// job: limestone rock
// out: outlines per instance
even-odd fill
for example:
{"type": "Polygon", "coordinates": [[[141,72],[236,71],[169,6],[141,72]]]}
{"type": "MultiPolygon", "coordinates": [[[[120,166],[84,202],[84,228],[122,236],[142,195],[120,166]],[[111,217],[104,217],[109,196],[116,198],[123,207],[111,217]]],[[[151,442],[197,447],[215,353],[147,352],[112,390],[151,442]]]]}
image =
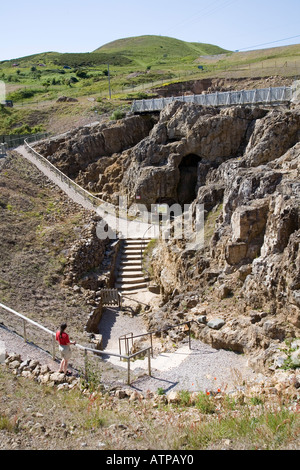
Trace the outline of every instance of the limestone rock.
{"type": "Polygon", "coordinates": [[[218,330],[224,326],[225,322],[223,319],[213,319],[209,321],[208,321],[207,325],[208,327],[213,329],[218,330]]]}

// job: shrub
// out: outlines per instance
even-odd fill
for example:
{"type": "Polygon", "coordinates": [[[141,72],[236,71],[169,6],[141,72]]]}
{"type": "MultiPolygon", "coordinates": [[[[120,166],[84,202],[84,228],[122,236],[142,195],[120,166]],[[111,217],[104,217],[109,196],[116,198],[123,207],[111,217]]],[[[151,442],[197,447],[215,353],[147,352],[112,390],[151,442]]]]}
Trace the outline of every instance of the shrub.
{"type": "Polygon", "coordinates": [[[111,116],[110,119],[113,120],[119,120],[124,118],[125,116],[125,112],[124,112],[120,110],[115,110],[111,116]]]}
{"type": "Polygon", "coordinates": [[[203,393],[205,392],[200,392],[197,397],[196,406],[200,411],[206,414],[211,414],[215,413],[216,409],[215,403],[214,403],[209,394],[203,393]]]}
{"type": "Polygon", "coordinates": [[[24,88],[24,89],[17,90],[13,92],[12,92],[8,95],[8,99],[10,99],[14,101],[20,101],[34,97],[36,93],[40,93],[42,91],[40,90],[32,89],[28,89],[24,88]]]}

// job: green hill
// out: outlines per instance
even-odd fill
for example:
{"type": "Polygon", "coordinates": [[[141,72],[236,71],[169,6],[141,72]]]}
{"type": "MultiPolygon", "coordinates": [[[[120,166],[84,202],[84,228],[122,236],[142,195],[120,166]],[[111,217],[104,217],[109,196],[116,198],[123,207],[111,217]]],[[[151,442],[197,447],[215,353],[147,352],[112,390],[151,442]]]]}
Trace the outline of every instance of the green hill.
{"type": "Polygon", "coordinates": [[[112,53],[124,56],[128,59],[141,65],[166,64],[173,63],[177,60],[181,61],[191,61],[202,55],[212,55],[226,53],[227,51],[215,45],[200,43],[194,43],[187,42],[173,38],[163,36],[159,36],[145,35],[147,36],[132,37],[117,40],[104,45],[95,50],[96,53],[112,53]]]}
{"type": "Polygon", "coordinates": [[[215,45],[184,41],[169,37],[148,35],[121,39],[106,44],[92,52],[72,53],[46,52],[8,60],[0,61],[0,80],[4,82],[6,87],[6,98],[14,101],[14,107],[9,109],[0,106],[0,134],[22,133],[26,125],[26,131],[33,132],[37,130],[55,132],[68,129],[72,122],[93,121],[96,115],[110,112],[124,106],[129,107],[132,100],[155,96],[158,88],[169,94],[169,85],[174,85],[182,92],[190,89],[190,82],[209,78],[215,80],[248,80],[242,87],[258,87],[256,79],[261,78],[263,88],[266,77],[274,77],[273,82],[278,86],[289,82],[300,75],[300,44],[260,50],[234,52],[225,50],[215,45]],[[56,102],[62,96],[77,98],[77,102],[56,102]]]}
{"type": "Polygon", "coordinates": [[[176,65],[176,60],[189,62],[195,60],[201,55],[213,55],[228,52],[215,45],[196,43],[190,43],[173,38],[157,36],[142,36],[116,40],[101,47],[92,52],[80,53],[70,53],[46,52],[8,60],[0,62],[1,66],[11,66],[16,63],[21,67],[32,66],[43,64],[49,66],[93,67],[109,63],[116,66],[140,65],[169,64],[176,65]]]}
{"type": "Polygon", "coordinates": [[[40,66],[41,64],[50,67],[56,66],[60,67],[67,66],[76,68],[77,67],[95,67],[107,64],[108,63],[118,66],[125,66],[130,64],[131,60],[118,53],[70,53],[46,52],[45,53],[35,54],[15,59],[7,60],[0,62],[0,66],[7,67],[16,65],[20,67],[40,66]]]}

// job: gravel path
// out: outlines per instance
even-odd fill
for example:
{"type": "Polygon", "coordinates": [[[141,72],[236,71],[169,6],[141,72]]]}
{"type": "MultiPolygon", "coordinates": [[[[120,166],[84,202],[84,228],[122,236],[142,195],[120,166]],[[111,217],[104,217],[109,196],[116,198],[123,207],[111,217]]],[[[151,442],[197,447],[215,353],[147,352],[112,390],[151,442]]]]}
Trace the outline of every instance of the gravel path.
{"type": "Polygon", "coordinates": [[[49,365],[53,370],[57,369],[59,365],[59,361],[53,361],[51,354],[47,352],[30,342],[25,342],[23,338],[16,333],[11,331],[2,324],[0,324],[0,341],[4,343],[5,349],[8,354],[14,353],[19,354],[23,360],[31,359],[39,361],[43,365],[49,365]]]}
{"type": "Polygon", "coordinates": [[[224,391],[231,391],[241,386],[244,380],[252,380],[256,377],[253,372],[247,365],[247,360],[242,356],[228,351],[220,350],[216,350],[205,344],[196,340],[191,340],[191,350],[188,345],[180,347],[176,352],[170,355],[165,354],[166,360],[162,367],[163,370],[155,369],[155,359],[153,362],[152,373],[152,377],[145,376],[138,380],[133,384],[136,389],[144,392],[148,390],[156,391],[159,387],[167,392],[171,390],[206,391],[217,391],[218,389],[224,391]],[[173,367],[174,361],[176,365],[173,367]]]}
{"type": "MultiPolygon", "coordinates": [[[[148,359],[131,362],[131,368],[133,381],[131,387],[141,392],[151,391],[155,392],[160,388],[166,392],[174,390],[204,391],[208,390],[215,391],[220,390],[228,392],[240,386],[244,380],[253,380],[257,377],[247,365],[247,359],[242,355],[227,351],[213,349],[208,345],[196,340],[192,340],[190,350],[187,341],[174,352],[170,353],[164,353],[157,357],[151,359],[151,377],[148,376],[148,359]]],[[[119,353],[118,337],[122,334],[130,332],[137,334],[146,331],[141,318],[124,315],[115,309],[108,309],[100,324],[103,336],[104,350],[119,353]]],[[[0,341],[4,342],[7,353],[19,353],[23,360],[30,358],[38,360],[42,364],[48,364],[52,370],[57,370],[60,361],[54,361],[49,353],[31,343],[25,343],[23,338],[9,330],[4,326],[0,324],[0,341]]],[[[126,376],[127,362],[122,363],[118,358],[111,357],[105,361],[113,371],[115,385],[118,383],[118,371],[121,371],[119,385],[124,385],[124,376],[126,376]]]]}

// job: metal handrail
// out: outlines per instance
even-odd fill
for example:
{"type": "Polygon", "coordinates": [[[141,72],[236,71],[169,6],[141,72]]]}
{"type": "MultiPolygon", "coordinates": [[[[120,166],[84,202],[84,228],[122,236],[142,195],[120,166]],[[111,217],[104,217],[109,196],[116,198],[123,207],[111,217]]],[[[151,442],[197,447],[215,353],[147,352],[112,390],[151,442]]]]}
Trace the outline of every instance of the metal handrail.
{"type": "MultiPolygon", "coordinates": [[[[151,366],[150,353],[151,347],[144,348],[143,350],[136,352],[138,353],[124,355],[104,350],[102,351],[87,347],[76,343],[75,347],[84,352],[84,364],[85,366],[84,371],[86,379],[88,378],[87,363],[87,353],[90,352],[96,355],[117,357],[127,361],[127,383],[130,384],[130,360],[140,353],[148,352],[148,372],[151,377],[151,366]]],[[[22,314],[1,303],[0,304],[0,308],[5,310],[23,320],[24,334],[24,341],[27,342],[26,322],[29,323],[43,331],[52,336],[52,357],[54,361],[56,357],[55,351],[56,341],[56,333],[52,331],[35,321],[34,321],[22,314]]]]}
{"type": "Polygon", "coordinates": [[[123,335],[119,337],[119,348],[120,356],[122,350],[121,341],[125,341],[125,351],[126,349],[129,353],[129,338],[131,341],[133,345],[133,339],[146,336],[150,336],[150,341],[151,345],[150,347],[152,356],[153,358],[153,335],[157,335],[156,334],[165,332],[171,329],[186,325],[188,325],[189,343],[189,349],[191,349],[191,323],[197,323],[197,321],[195,320],[190,320],[185,322],[175,325],[168,326],[164,328],[137,335],[133,335],[133,333],[128,333],[123,335]]]}
{"type": "MultiPolygon", "coordinates": [[[[114,205],[95,196],[81,186],[65,174],[54,165],[45,157],[35,150],[29,143],[30,138],[24,139],[24,146],[28,148],[29,152],[51,171],[59,177],[61,181],[67,184],[70,189],[71,186],[73,190],[92,205],[92,209],[99,213],[98,210],[100,210],[105,214],[106,213],[116,217],[118,219],[128,221],[128,213],[121,210],[121,208],[114,205]]],[[[142,222],[144,218],[137,216],[134,219],[135,222],[142,222]]],[[[102,216],[104,219],[104,215],[102,216]]]]}

